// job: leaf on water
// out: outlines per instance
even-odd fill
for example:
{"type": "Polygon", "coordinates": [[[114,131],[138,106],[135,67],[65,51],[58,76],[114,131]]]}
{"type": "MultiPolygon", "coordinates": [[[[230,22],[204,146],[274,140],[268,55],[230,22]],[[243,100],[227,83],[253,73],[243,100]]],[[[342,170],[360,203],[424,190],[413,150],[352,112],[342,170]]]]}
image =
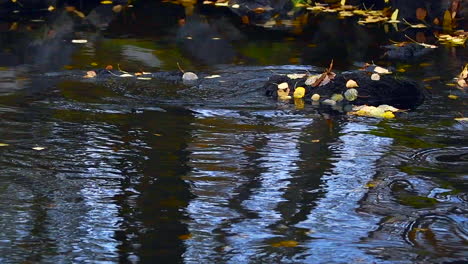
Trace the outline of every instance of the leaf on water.
{"type": "Polygon", "coordinates": [[[148,77],[137,77],[138,80],[152,80],[152,78],[148,77]]]}
{"type": "Polygon", "coordinates": [[[180,235],[177,237],[181,240],[187,240],[192,238],[194,236],[191,234],[183,234],[185,235],[180,235]]]}
{"type": "Polygon", "coordinates": [[[94,71],[87,71],[85,76],[82,77],[87,78],[93,78],[97,76],[96,72],[94,71]]]}
{"type": "Polygon", "coordinates": [[[276,243],[272,243],[271,246],[276,247],[295,247],[299,245],[300,244],[296,241],[292,240],[283,240],[285,241],[281,241],[276,243]]]}
{"type": "Polygon", "coordinates": [[[371,76],[371,80],[375,81],[379,81],[380,79],[380,75],[376,73],[373,73],[371,76]]]}
{"type": "Polygon", "coordinates": [[[356,81],[355,81],[351,79],[347,81],[346,86],[348,88],[354,88],[359,87],[359,86],[356,81]]]}
{"type": "Polygon", "coordinates": [[[90,65],[93,66],[97,66],[99,64],[95,62],[91,62],[90,65]]]}
{"type": "Polygon", "coordinates": [[[298,87],[294,90],[293,97],[297,99],[302,98],[305,96],[305,91],[306,91],[304,87],[298,87]]]}
{"type": "Polygon", "coordinates": [[[453,25],[452,17],[450,12],[447,10],[444,12],[443,21],[442,25],[444,30],[451,30],[453,25]]]}
{"type": "Polygon", "coordinates": [[[51,5],[52,6],[49,6],[47,10],[51,12],[55,10],[55,7],[51,5]]]}
{"type": "Polygon", "coordinates": [[[449,97],[447,98],[455,100],[459,98],[457,97],[459,96],[451,94],[447,96],[449,97]]]}
{"type": "Polygon", "coordinates": [[[313,143],[318,143],[321,141],[318,139],[314,139],[310,141],[313,143]]]}
{"type": "Polygon", "coordinates": [[[123,7],[122,5],[116,5],[112,7],[112,11],[116,13],[120,13],[122,11],[123,7]]]}
{"type": "Polygon", "coordinates": [[[396,9],[392,14],[389,21],[386,22],[391,23],[397,23],[401,22],[397,19],[398,17],[399,9],[396,9]]]}
{"type": "Polygon", "coordinates": [[[99,3],[103,4],[107,5],[105,4],[111,4],[114,2],[112,1],[102,1],[99,3]]]}
{"type": "Polygon", "coordinates": [[[85,39],[74,39],[70,42],[77,44],[83,44],[89,42],[85,39]]]}
{"type": "Polygon", "coordinates": [[[395,117],[395,116],[392,111],[388,110],[385,109],[390,107],[392,106],[382,105],[378,107],[364,105],[362,106],[358,106],[353,108],[354,112],[351,112],[348,114],[353,115],[364,116],[368,117],[383,118],[390,119],[395,117]]]}
{"type": "Polygon", "coordinates": [[[383,104],[385,105],[380,105],[377,107],[385,111],[397,112],[401,110],[399,109],[389,105],[383,104]]]}
{"type": "Polygon", "coordinates": [[[222,76],[218,75],[212,75],[204,77],[206,79],[220,78],[222,76]]]}
{"type": "Polygon", "coordinates": [[[356,89],[352,88],[345,90],[344,97],[349,101],[353,101],[357,99],[358,97],[358,91],[356,89]]]}
{"type": "Polygon", "coordinates": [[[112,65],[108,65],[104,68],[109,71],[109,70],[113,70],[113,66],[112,65]]]}
{"type": "Polygon", "coordinates": [[[459,118],[455,118],[453,119],[459,122],[468,122],[468,118],[466,117],[463,117],[459,118]]]}
{"type": "Polygon", "coordinates": [[[240,5],[238,4],[233,4],[231,7],[231,8],[236,9],[240,8],[240,5]]]}
{"type": "Polygon", "coordinates": [[[320,95],[318,94],[313,94],[311,97],[311,99],[315,102],[319,101],[320,99],[320,95]]]}
{"type": "Polygon", "coordinates": [[[6,143],[0,143],[0,147],[5,147],[10,145],[6,143]]]}
{"type": "Polygon", "coordinates": [[[303,78],[307,75],[305,74],[299,74],[295,73],[293,74],[287,74],[287,77],[290,79],[298,79],[303,78]]]}
{"type": "Polygon", "coordinates": [[[71,11],[81,18],[85,18],[85,17],[84,13],[81,12],[75,9],[76,10],[71,11]]]}
{"type": "Polygon", "coordinates": [[[424,8],[417,8],[416,11],[416,18],[420,20],[424,20],[427,15],[427,10],[424,8]]]}
{"type": "Polygon", "coordinates": [[[284,82],[277,85],[278,90],[279,89],[285,89],[289,88],[289,86],[287,82],[284,82]]]}
{"type": "Polygon", "coordinates": [[[374,72],[376,73],[383,74],[390,74],[393,73],[389,71],[389,70],[379,66],[377,66],[374,68],[374,72]]]}
{"type": "MultiPolygon", "coordinates": [[[[282,99],[283,100],[290,99],[291,97],[289,96],[290,90],[286,85],[286,88],[279,88],[281,86],[281,87],[285,87],[284,85],[281,84],[279,85],[278,86],[279,89],[277,91],[278,98],[282,99]]],[[[287,82],[286,84],[287,85],[287,82]]]]}
{"type": "Polygon", "coordinates": [[[344,100],[344,99],[343,95],[339,94],[333,94],[330,99],[336,102],[340,102],[340,101],[344,100]]]}
{"type": "Polygon", "coordinates": [[[45,147],[41,147],[37,146],[39,147],[35,147],[31,148],[34,150],[39,151],[46,149],[45,147]]]}
{"type": "Polygon", "coordinates": [[[125,73],[117,76],[125,78],[130,77],[134,77],[134,75],[127,73],[125,73]]]}

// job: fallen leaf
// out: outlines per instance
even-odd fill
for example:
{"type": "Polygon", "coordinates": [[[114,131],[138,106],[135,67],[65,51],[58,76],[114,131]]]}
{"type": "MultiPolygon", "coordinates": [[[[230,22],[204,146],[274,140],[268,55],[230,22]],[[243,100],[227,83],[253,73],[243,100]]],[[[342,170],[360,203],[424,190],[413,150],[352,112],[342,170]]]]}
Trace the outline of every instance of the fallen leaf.
{"type": "Polygon", "coordinates": [[[313,94],[311,97],[312,100],[316,102],[320,100],[320,95],[318,94],[313,94]]]}
{"type": "Polygon", "coordinates": [[[379,66],[377,66],[374,68],[374,72],[381,74],[391,74],[391,72],[389,70],[379,66]]]}
{"type": "Polygon", "coordinates": [[[93,78],[97,76],[96,72],[94,71],[87,71],[85,76],[83,77],[86,78],[93,78]]]}
{"type": "Polygon", "coordinates": [[[344,97],[349,101],[353,101],[357,99],[358,97],[358,91],[356,89],[352,88],[345,90],[344,97]]]}
{"type": "Polygon", "coordinates": [[[204,78],[209,79],[222,77],[219,75],[212,75],[208,76],[204,77],[204,78]]]}
{"type": "Polygon", "coordinates": [[[148,77],[137,77],[138,80],[152,80],[152,78],[148,77]]]}
{"type": "Polygon", "coordinates": [[[425,8],[417,8],[416,11],[416,18],[420,20],[424,20],[427,15],[427,12],[425,8]]]}
{"type": "Polygon", "coordinates": [[[352,88],[359,87],[359,86],[356,81],[350,79],[350,80],[347,81],[346,86],[348,88],[352,88]]]}
{"type": "Polygon", "coordinates": [[[310,141],[313,143],[317,143],[321,141],[318,139],[314,139],[310,141]]]}
{"type": "Polygon", "coordinates": [[[286,88],[278,89],[277,92],[278,98],[284,100],[292,98],[289,96],[290,90],[287,86],[286,88]]]}
{"type": "Polygon", "coordinates": [[[375,81],[379,81],[380,79],[380,75],[376,73],[373,73],[371,76],[371,80],[375,81]]]}
{"type": "Polygon", "coordinates": [[[397,20],[399,11],[399,9],[396,9],[392,14],[390,18],[391,19],[386,22],[391,23],[398,23],[401,21],[397,20]]]}
{"type": "Polygon", "coordinates": [[[89,42],[85,39],[74,39],[70,42],[78,44],[83,44],[89,42]]]}
{"type": "Polygon", "coordinates": [[[51,5],[51,6],[48,7],[48,11],[52,12],[53,11],[55,10],[55,7],[51,5]]]}
{"type": "Polygon", "coordinates": [[[46,149],[45,147],[34,147],[31,149],[38,151],[40,151],[46,149]]]}
{"type": "Polygon", "coordinates": [[[134,77],[134,75],[126,73],[119,75],[119,77],[124,77],[122,78],[130,77],[134,77]]]}
{"type": "Polygon", "coordinates": [[[307,75],[305,74],[300,74],[294,73],[296,74],[287,74],[287,77],[290,79],[298,79],[303,78],[307,75]]]}
{"type": "Polygon", "coordinates": [[[93,62],[89,64],[92,66],[97,66],[99,64],[95,62],[93,62]]]}
{"type": "Polygon", "coordinates": [[[447,10],[444,12],[443,21],[442,25],[444,30],[451,30],[453,25],[451,13],[447,10]]]}
{"type": "Polygon", "coordinates": [[[5,147],[10,145],[6,143],[0,143],[0,147],[5,147]]]}
{"type": "Polygon", "coordinates": [[[463,117],[459,118],[455,118],[453,119],[459,122],[468,122],[468,118],[466,117],[463,117]]]}
{"type": "Polygon", "coordinates": [[[449,97],[448,98],[455,100],[459,98],[457,97],[459,96],[451,94],[447,96],[449,97]]]}
{"type": "Polygon", "coordinates": [[[99,3],[104,4],[111,4],[114,2],[112,1],[102,1],[99,3]]]}
{"type": "Polygon", "coordinates": [[[294,247],[298,246],[299,243],[297,241],[291,240],[284,240],[286,241],[281,241],[276,243],[272,243],[271,246],[276,247],[294,247]]]}
{"type": "Polygon", "coordinates": [[[277,85],[278,90],[279,89],[284,89],[289,88],[289,87],[288,83],[284,82],[277,85]]]}
{"type": "Polygon", "coordinates": [[[108,65],[104,68],[107,70],[112,70],[113,68],[113,66],[112,65],[108,65]]]}
{"type": "Polygon", "coordinates": [[[294,90],[293,97],[297,99],[302,98],[305,96],[305,88],[303,87],[298,87],[294,90]]]}
{"type": "Polygon", "coordinates": [[[123,7],[122,5],[116,5],[112,7],[112,11],[116,13],[120,13],[122,11],[123,7]]]}
{"type": "Polygon", "coordinates": [[[192,238],[193,237],[192,234],[183,234],[185,235],[180,235],[177,237],[181,240],[187,240],[192,238]]]}

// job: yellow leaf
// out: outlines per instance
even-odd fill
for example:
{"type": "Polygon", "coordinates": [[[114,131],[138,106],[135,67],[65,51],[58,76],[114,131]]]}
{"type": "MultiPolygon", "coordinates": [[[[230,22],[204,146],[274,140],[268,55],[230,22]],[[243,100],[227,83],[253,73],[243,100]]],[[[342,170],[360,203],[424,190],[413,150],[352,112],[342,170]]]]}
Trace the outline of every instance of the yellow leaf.
{"type": "Polygon", "coordinates": [[[397,20],[399,11],[397,8],[392,14],[389,21],[387,22],[392,23],[398,23],[401,21],[397,20]]]}
{"type": "Polygon", "coordinates": [[[303,87],[297,87],[294,91],[293,97],[296,98],[303,98],[305,95],[305,88],[303,87]]]}
{"type": "Polygon", "coordinates": [[[350,79],[350,80],[347,81],[346,86],[348,88],[352,88],[359,87],[359,86],[356,81],[350,79]]]}
{"type": "Polygon", "coordinates": [[[280,89],[285,89],[289,87],[288,83],[284,82],[282,83],[277,85],[277,88],[280,89]]]}
{"type": "Polygon", "coordinates": [[[53,6],[49,6],[48,8],[49,9],[47,10],[51,12],[55,10],[55,7],[53,6]]]}
{"type": "Polygon", "coordinates": [[[6,143],[0,143],[0,147],[5,147],[10,145],[6,143]]]}
{"type": "Polygon", "coordinates": [[[85,39],[74,39],[70,42],[78,44],[82,44],[87,43],[87,40],[85,39]]]}
{"type": "Polygon", "coordinates": [[[102,1],[99,3],[104,4],[111,4],[114,2],[112,1],[102,1]]]}
{"type": "Polygon", "coordinates": [[[95,62],[93,62],[89,64],[92,66],[97,66],[99,64],[95,62]]]}
{"type": "Polygon", "coordinates": [[[346,5],[346,0],[341,0],[340,5],[341,3],[341,7],[342,6],[346,5]]]}
{"type": "Polygon", "coordinates": [[[318,143],[321,141],[318,139],[314,139],[310,141],[313,143],[318,143]]]}
{"type": "Polygon", "coordinates": [[[381,74],[391,74],[391,72],[389,70],[379,66],[377,66],[374,68],[374,72],[381,74]]]}
{"type": "Polygon", "coordinates": [[[461,122],[468,122],[468,118],[467,117],[463,117],[461,118],[454,118],[454,120],[461,122]]]}
{"type": "Polygon", "coordinates": [[[449,96],[448,94],[448,98],[453,99],[454,100],[458,98],[458,96],[450,94],[449,96]]]}
{"type": "Polygon", "coordinates": [[[218,75],[212,75],[204,77],[206,79],[219,78],[222,76],[218,75]]]}
{"type": "Polygon", "coordinates": [[[445,30],[449,30],[452,29],[452,18],[451,14],[447,9],[444,13],[443,22],[443,27],[445,30]]]}
{"type": "Polygon", "coordinates": [[[383,115],[382,113],[382,117],[387,119],[391,119],[396,117],[395,116],[391,111],[386,111],[386,113],[385,111],[383,115]]]}
{"type": "Polygon", "coordinates": [[[299,243],[297,241],[291,240],[284,240],[286,241],[281,241],[276,243],[272,243],[271,246],[276,247],[294,247],[298,246],[299,243]]]}
{"type": "Polygon", "coordinates": [[[320,100],[320,95],[318,94],[313,94],[311,98],[312,100],[316,102],[320,100]]]}
{"type": "Polygon", "coordinates": [[[376,73],[373,73],[371,76],[371,80],[378,81],[380,80],[380,75],[376,73]]]}
{"type": "Polygon", "coordinates": [[[74,13],[81,18],[85,18],[85,17],[84,13],[81,12],[77,10],[73,10],[74,13]]]}

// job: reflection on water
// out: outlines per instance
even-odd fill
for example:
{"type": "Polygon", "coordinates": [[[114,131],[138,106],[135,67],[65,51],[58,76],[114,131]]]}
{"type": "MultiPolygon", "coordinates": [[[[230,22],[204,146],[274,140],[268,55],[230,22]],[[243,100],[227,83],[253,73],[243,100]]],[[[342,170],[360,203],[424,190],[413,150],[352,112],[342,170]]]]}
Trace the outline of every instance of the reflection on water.
{"type": "Polygon", "coordinates": [[[466,112],[462,94],[459,100],[446,99],[450,91],[444,83],[454,77],[465,51],[458,49],[438,49],[421,64],[403,65],[407,75],[420,80],[440,74],[438,81],[429,82],[432,98],[416,111],[403,114],[393,121],[343,116],[331,116],[308,105],[298,110],[294,105],[265,98],[260,88],[269,75],[279,73],[319,71],[311,66],[257,66],[303,62],[324,66],[336,55],[338,68],[352,68],[352,63],[379,55],[378,41],[387,41],[387,36],[380,29],[349,25],[344,20],[320,19],[320,28],[300,39],[285,38],[285,34],[245,29],[225,18],[178,21],[184,9],[155,3],[159,7],[160,17],[142,8],[135,10],[131,21],[102,16],[96,10],[91,21],[97,28],[92,32],[75,32],[68,17],[58,16],[57,20],[34,26],[49,34],[36,35],[12,31],[0,32],[2,50],[0,68],[0,263],[390,263],[438,263],[466,260],[467,224],[466,124],[452,119],[466,112]],[[198,69],[204,85],[187,87],[174,82],[157,80],[146,81],[114,79],[95,81],[82,79],[83,70],[120,63],[129,71],[152,71],[162,76],[160,69],[177,70],[176,61],[187,70],[198,69]],[[68,39],[74,37],[87,37],[87,45],[72,45],[68,39]],[[209,48],[205,49],[203,36],[209,36],[209,48]],[[350,35],[331,34],[341,28],[350,35]],[[143,30],[142,21],[155,31],[143,30]],[[51,61],[43,70],[36,67],[51,61]],[[214,74],[221,77],[209,79],[203,78],[214,74]]]}

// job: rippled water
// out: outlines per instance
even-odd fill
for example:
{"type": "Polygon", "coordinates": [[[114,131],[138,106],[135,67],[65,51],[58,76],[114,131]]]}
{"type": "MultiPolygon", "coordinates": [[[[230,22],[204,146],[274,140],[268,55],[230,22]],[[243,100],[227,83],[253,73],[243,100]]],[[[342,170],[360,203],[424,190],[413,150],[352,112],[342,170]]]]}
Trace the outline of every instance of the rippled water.
{"type": "MultiPolygon", "coordinates": [[[[129,39],[98,36],[91,44],[76,48],[72,53],[59,55],[55,61],[62,66],[38,71],[30,61],[0,68],[0,76],[0,195],[0,263],[349,263],[439,263],[465,260],[468,231],[467,206],[467,124],[453,119],[466,113],[466,97],[446,84],[458,72],[460,61],[466,60],[466,49],[440,49],[436,53],[406,67],[406,76],[420,80],[437,75],[440,79],[425,83],[431,95],[424,105],[393,120],[382,120],[341,115],[331,116],[308,105],[303,109],[264,97],[260,87],[271,74],[321,70],[308,66],[257,66],[283,64],[282,57],[295,58],[298,50],[283,49],[280,55],[260,37],[238,43],[231,47],[240,57],[214,65],[199,67],[201,76],[217,74],[220,78],[206,79],[203,86],[193,87],[161,80],[144,81],[113,79],[98,81],[81,79],[81,74],[95,60],[99,65],[120,61],[131,70],[143,65],[152,71],[166,68],[176,70],[163,57],[168,53],[177,60],[180,49],[168,40],[129,39]],[[262,61],[249,58],[251,50],[241,50],[249,46],[261,46],[267,55],[262,61]],[[461,96],[458,100],[447,99],[449,92],[461,96]],[[72,67],[73,71],[63,71],[63,66],[72,67]]],[[[296,40],[285,46],[303,47],[311,57],[320,55],[311,52],[302,40],[296,40]]],[[[346,59],[338,59],[339,68],[353,67],[346,59]]],[[[273,45],[284,45],[285,39],[272,39],[273,45]]],[[[303,64],[314,64],[304,56],[303,64]]],[[[366,59],[366,54],[349,60],[366,59]]],[[[331,20],[331,27],[340,21],[331,20]]],[[[195,62],[190,70],[198,69],[195,62]]]]}

